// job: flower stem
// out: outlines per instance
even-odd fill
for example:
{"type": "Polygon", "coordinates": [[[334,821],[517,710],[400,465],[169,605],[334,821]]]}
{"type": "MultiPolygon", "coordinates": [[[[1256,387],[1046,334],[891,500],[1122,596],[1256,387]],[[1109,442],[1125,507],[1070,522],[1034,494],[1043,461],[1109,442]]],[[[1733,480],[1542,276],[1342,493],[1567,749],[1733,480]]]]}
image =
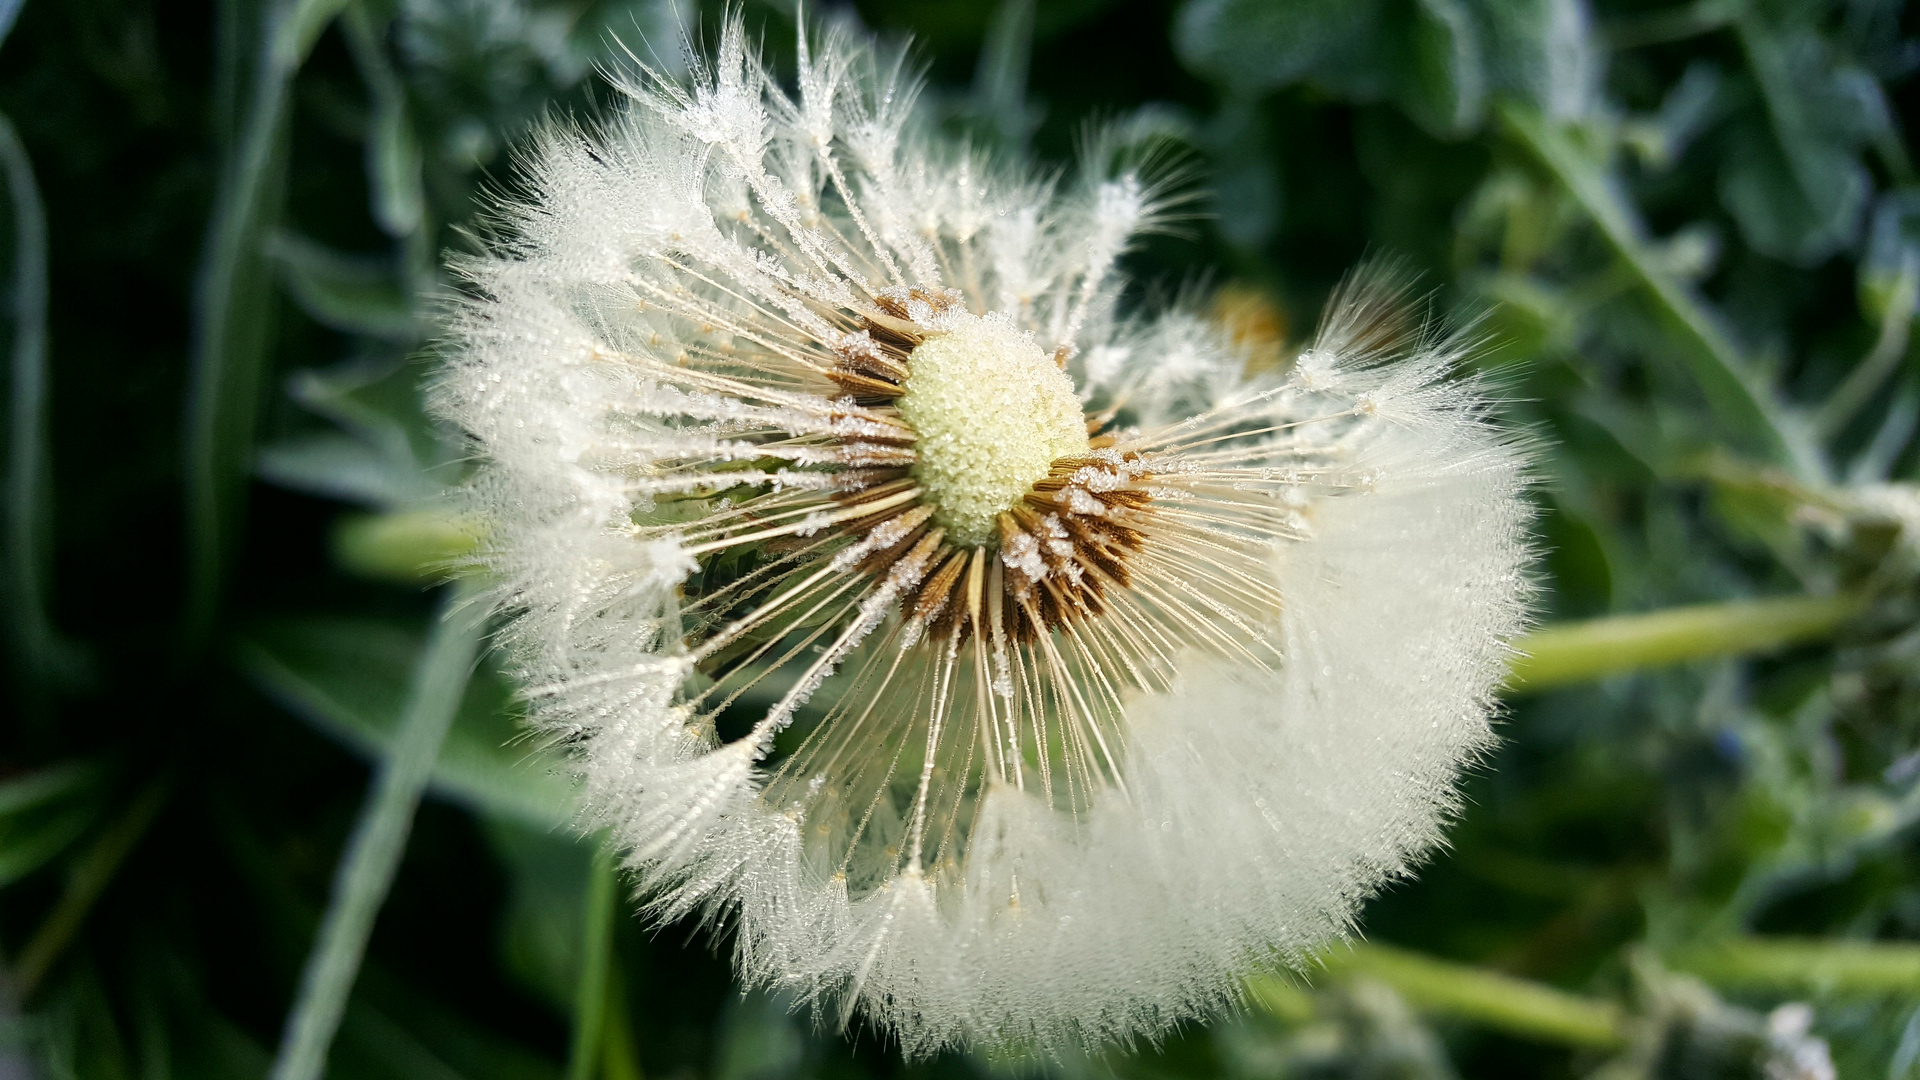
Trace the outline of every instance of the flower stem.
{"type": "Polygon", "coordinates": [[[1646,228],[1615,178],[1595,165],[1565,130],[1526,106],[1510,102],[1502,106],[1501,116],[1509,133],[1544,166],[1582,208],[1629,271],[1647,291],[1689,347],[1679,353],[1718,421],[1772,464],[1793,466],[1809,475],[1817,474],[1796,450],[1767,391],[1756,385],[1747,363],[1730,337],[1692,292],[1661,265],[1648,246],[1646,228]]]}
{"type": "Polygon", "coordinates": [[[1920,944],[1908,942],[1861,941],[1779,938],[1739,938],[1683,947],[1668,953],[1664,958],[1669,967],[1695,975],[1720,987],[1820,994],[1838,993],[1911,995],[1920,990],[1920,944]]]}
{"type": "Polygon", "coordinates": [[[1858,593],[1728,602],[1675,608],[1646,614],[1612,616],[1542,629],[1517,640],[1507,689],[1528,692],[1630,671],[1698,659],[1758,652],[1829,636],[1867,608],[1867,600],[1858,593]]]}
{"type": "Polygon", "coordinates": [[[392,750],[379,764],[360,817],[336,872],[332,897],[306,965],[271,1076],[273,1080],[320,1080],[329,1048],[340,1023],[377,914],[392,883],[418,805],[441,746],[465,692],[483,634],[485,612],[457,587],[448,587],[440,614],[414,672],[407,705],[392,750]]]}
{"type": "Polygon", "coordinates": [[[1623,1010],[1612,1003],[1574,995],[1540,983],[1371,942],[1330,953],[1324,958],[1330,971],[1375,979],[1392,987],[1416,1007],[1433,1014],[1479,1023],[1511,1034],[1554,1043],[1603,1048],[1617,1047],[1625,1042],[1623,1010]]]}
{"type": "MultiPolygon", "coordinates": [[[[1437,1015],[1472,1022],[1525,1038],[1580,1047],[1613,1048],[1626,1042],[1624,1012],[1612,1003],[1573,995],[1546,985],[1492,971],[1375,943],[1358,943],[1323,954],[1320,959],[1330,976],[1369,978],[1388,985],[1418,1009],[1437,1015]]],[[[1279,979],[1256,980],[1249,988],[1252,999],[1287,1020],[1299,1021],[1310,1006],[1300,993],[1279,979]]]]}
{"type": "Polygon", "coordinates": [[[617,912],[617,876],[609,846],[603,841],[595,853],[589,875],[585,902],[580,975],[575,997],[573,1034],[566,1080],[593,1080],[602,1050],[610,987],[609,976],[614,923],[617,912]]]}

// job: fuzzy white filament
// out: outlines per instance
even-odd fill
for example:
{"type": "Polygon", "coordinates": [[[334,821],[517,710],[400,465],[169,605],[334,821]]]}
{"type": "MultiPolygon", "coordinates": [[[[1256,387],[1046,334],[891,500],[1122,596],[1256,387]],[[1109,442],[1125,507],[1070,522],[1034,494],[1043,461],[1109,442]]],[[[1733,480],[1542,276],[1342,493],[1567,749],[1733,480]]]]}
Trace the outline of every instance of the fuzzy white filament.
{"type": "Polygon", "coordinates": [[[572,747],[593,819],[612,827],[659,918],[699,912],[734,923],[743,977],[794,992],[834,1020],[864,1012],[915,1056],[949,1046],[1050,1047],[1148,1036],[1235,999],[1242,976],[1292,960],[1349,929],[1358,903],[1436,844],[1458,770],[1489,742],[1488,717],[1526,594],[1522,461],[1457,369],[1465,343],[1423,331],[1388,276],[1360,277],[1336,299],[1318,339],[1287,375],[1246,379],[1243,357],[1192,315],[1118,321],[1116,258],[1165,208],[1165,194],[1125,169],[1065,186],[936,138],[916,125],[901,57],[839,30],[802,38],[796,96],[773,84],[735,20],[687,83],[642,77],[617,112],[590,131],[551,126],[528,154],[529,193],[503,203],[492,253],[463,264],[473,297],[454,316],[439,406],[470,433],[485,463],[473,488],[537,724],[572,747]]]}

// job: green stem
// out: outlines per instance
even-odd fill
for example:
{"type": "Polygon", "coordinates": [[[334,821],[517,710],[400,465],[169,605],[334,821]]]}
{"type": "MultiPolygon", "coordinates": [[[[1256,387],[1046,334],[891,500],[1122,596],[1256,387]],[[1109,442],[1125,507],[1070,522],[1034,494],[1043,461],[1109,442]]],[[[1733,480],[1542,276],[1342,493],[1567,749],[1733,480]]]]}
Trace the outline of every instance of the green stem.
{"type": "Polygon", "coordinates": [[[1415,1007],[1432,1014],[1472,1022],[1524,1038],[1579,1047],[1614,1048],[1626,1043],[1624,1012],[1612,1003],[1578,996],[1536,982],[1378,944],[1356,944],[1350,948],[1331,951],[1322,958],[1328,970],[1335,975],[1371,978],[1391,987],[1415,1007]]]}
{"type": "Polygon", "coordinates": [[[449,587],[428,644],[414,671],[407,706],[390,753],[379,764],[359,820],[337,868],[331,901],[308,959],[271,1076],[273,1080],[319,1080],[367,946],[374,920],[392,884],[417,808],[447,732],[463,697],[484,634],[484,612],[460,588],[449,587]]]}
{"type": "Polygon", "coordinates": [[[1507,685],[1510,690],[1533,691],[1645,668],[1707,658],[1759,652],[1830,636],[1867,608],[1867,600],[1856,593],[1731,602],[1684,607],[1644,614],[1612,616],[1542,629],[1515,641],[1516,656],[1507,685]]]}
{"type": "Polygon", "coordinates": [[[127,856],[132,852],[165,803],[172,790],[172,777],[164,774],[147,783],[122,814],[101,833],[72,870],[59,901],[22,949],[12,972],[12,989],[22,999],[29,998],[75,935],[127,856]]]}
{"type": "MultiPolygon", "coordinates": [[[[1336,977],[1365,977],[1388,985],[1414,1006],[1432,1014],[1471,1022],[1525,1038],[1580,1047],[1615,1048],[1626,1042],[1624,1012],[1612,1003],[1576,996],[1540,983],[1379,944],[1357,943],[1347,948],[1336,948],[1320,957],[1328,973],[1336,977]]],[[[1282,978],[1255,980],[1248,988],[1253,1001],[1286,1020],[1297,1023],[1311,1016],[1311,999],[1282,978]]]]}
{"type": "Polygon", "coordinates": [[[1719,942],[1681,947],[1663,957],[1673,969],[1693,974],[1713,984],[1729,988],[1823,995],[1830,993],[1920,995],[1920,943],[1776,938],[1738,938],[1719,942]]]}
{"type": "Polygon", "coordinates": [[[607,1015],[602,1043],[602,1080],[644,1080],[628,1019],[629,1013],[626,1002],[624,978],[616,956],[609,967],[607,993],[607,1015]]]}
{"type": "Polygon", "coordinates": [[[245,316],[261,319],[264,294],[259,240],[277,212],[282,191],[280,158],[292,80],[318,35],[346,0],[277,0],[266,12],[253,88],[237,144],[216,202],[196,291],[186,448],[186,473],[189,564],[185,639],[190,649],[200,647],[210,630],[219,601],[229,532],[238,518],[266,349],[263,322],[243,323],[245,316]],[[243,312],[250,299],[256,310],[243,312]]]}
{"type": "Polygon", "coordinates": [[[617,914],[617,874],[610,849],[604,841],[596,851],[591,866],[585,900],[581,966],[574,1007],[574,1022],[567,1076],[567,1080],[592,1080],[601,1056],[610,985],[609,972],[615,918],[617,914]]]}
{"type": "Polygon", "coordinates": [[[12,571],[11,624],[21,648],[25,671],[44,677],[52,668],[57,645],[46,605],[48,482],[49,473],[46,422],[48,392],[46,322],[47,296],[47,243],[45,211],[29,157],[10,119],[0,114],[0,162],[13,211],[14,245],[12,316],[14,327],[7,486],[7,561],[12,571]]]}
{"type": "Polygon", "coordinates": [[[1795,448],[1768,394],[1755,384],[1742,355],[1720,325],[1693,294],[1660,264],[1648,247],[1646,229],[1616,180],[1591,162],[1565,130],[1526,106],[1508,101],[1500,110],[1507,129],[1556,179],[1591,218],[1610,247],[1680,332],[1688,346],[1679,352],[1691,376],[1703,392],[1714,415],[1728,429],[1743,436],[1769,463],[1793,466],[1812,476],[1812,465],[1795,448]]]}

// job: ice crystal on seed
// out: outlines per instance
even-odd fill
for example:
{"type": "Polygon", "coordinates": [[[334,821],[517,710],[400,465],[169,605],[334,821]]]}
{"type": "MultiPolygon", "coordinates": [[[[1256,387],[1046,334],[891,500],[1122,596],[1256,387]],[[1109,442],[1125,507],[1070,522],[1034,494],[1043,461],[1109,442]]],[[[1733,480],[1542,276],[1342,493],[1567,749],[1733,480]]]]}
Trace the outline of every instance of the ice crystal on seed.
{"type": "Polygon", "coordinates": [[[794,92],[773,84],[735,20],[685,83],[644,75],[593,129],[551,126],[527,154],[528,194],[504,203],[492,252],[462,264],[472,297],[453,316],[439,406],[469,432],[484,463],[473,489],[536,724],[572,749],[591,815],[620,841],[659,919],[701,911],[733,922],[742,977],[796,994],[835,1021],[863,1013],[916,1056],[949,1046],[1054,1047],[1148,1036],[1235,999],[1243,975],[1293,960],[1349,928],[1357,903],[1436,843],[1458,769],[1479,750],[1525,591],[1521,461],[1456,368],[1466,346],[1413,323],[1389,274],[1357,277],[1291,374],[1246,378],[1246,357],[1188,312],[1120,320],[1115,260],[1166,208],[1164,191],[1098,151],[1072,185],[943,141],[918,124],[901,58],[841,29],[801,37],[794,92]]]}

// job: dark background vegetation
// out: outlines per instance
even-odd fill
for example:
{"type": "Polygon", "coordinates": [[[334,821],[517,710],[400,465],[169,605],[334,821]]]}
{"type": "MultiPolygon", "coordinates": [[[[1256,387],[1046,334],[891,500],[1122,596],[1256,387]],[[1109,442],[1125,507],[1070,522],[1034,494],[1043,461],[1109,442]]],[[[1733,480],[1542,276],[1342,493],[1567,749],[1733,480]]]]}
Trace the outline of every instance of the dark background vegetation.
{"type": "MultiPolygon", "coordinates": [[[[1543,619],[1552,622],[1746,596],[1871,590],[1875,609],[1830,643],[1671,667],[1513,699],[1500,750],[1473,776],[1451,849],[1366,910],[1368,938],[1563,990],[1632,1018],[1621,1047],[1539,1036],[1486,1016],[1427,1009],[1393,980],[1327,978],[1158,1047],[1031,1068],[1145,1077],[1760,1076],[1786,1052],[1763,1018],[1783,1001],[1805,1001],[1843,1076],[1920,1078],[1920,974],[1897,944],[1920,936],[1920,670],[1902,500],[1917,468],[1920,376],[1905,348],[1920,276],[1920,190],[1914,173],[1911,15],[1892,0],[1599,0],[1042,0],[1034,10],[962,0],[856,4],[867,26],[915,37],[945,126],[1065,166],[1090,121],[1114,121],[1179,142],[1214,197],[1179,236],[1151,238],[1130,259],[1143,296],[1225,287],[1219,317],[1287,355],[1340,275],[1369,253],[1396,253],[1422,272],[1440,310],[1484,310],[1512,418],[1540,435],[1543,619]],[[1686,961],[1704,943],[1758,938],[1864,942],[1862,967],[1739,977],[1686,961]]],[[[0,730],[0,953],[13,973],[0,1031],[5,1066],[52,1078],[262,1077],[339,859],[434,606],[430,583],[392,551],[436,540],[416,506],[461,473],[417,405],[439,251],[463,248],[480,191],[513,177],[512,145],[543,115],[588,115],[611,97],[593,67],[643,35],[670,44],[676,16],[711,29],[720,12],[631,0],[356,0],[320,29],[290,85],[255,213],[231,214],[272,8],[259,0],[29,0],[0,50],[0,108],[16,127],[45,206],[49,388],[41,442],[15,372],[9,505],[10,689],[0,730]],[[239,221],[228,309],[207,306],[220,220],[239,221]],[[37,444],[52,464],[38,488],[23,485],[37,444]]],[[[476,678],[378,926],[332,1061],[337,1078],[558,1078],[566,1066],[592,848],[557,824],[552,777],[511,739],[511,695],[489,664],[476,678]]],[[[777,1001],[737,995],[721,936],[619,920],[604,1075],[719,1080],[986,1074],[1003,1066],[957,1057],[909,1067],[871,1033],[815,1032],[777,1001]]],[[[3,237],[12,334],[30,314],[32,236],[14,183],[3,237]]],[[[790,55],[792,10],[754,2],[743,9],[776,58],[790,55]]]]}

